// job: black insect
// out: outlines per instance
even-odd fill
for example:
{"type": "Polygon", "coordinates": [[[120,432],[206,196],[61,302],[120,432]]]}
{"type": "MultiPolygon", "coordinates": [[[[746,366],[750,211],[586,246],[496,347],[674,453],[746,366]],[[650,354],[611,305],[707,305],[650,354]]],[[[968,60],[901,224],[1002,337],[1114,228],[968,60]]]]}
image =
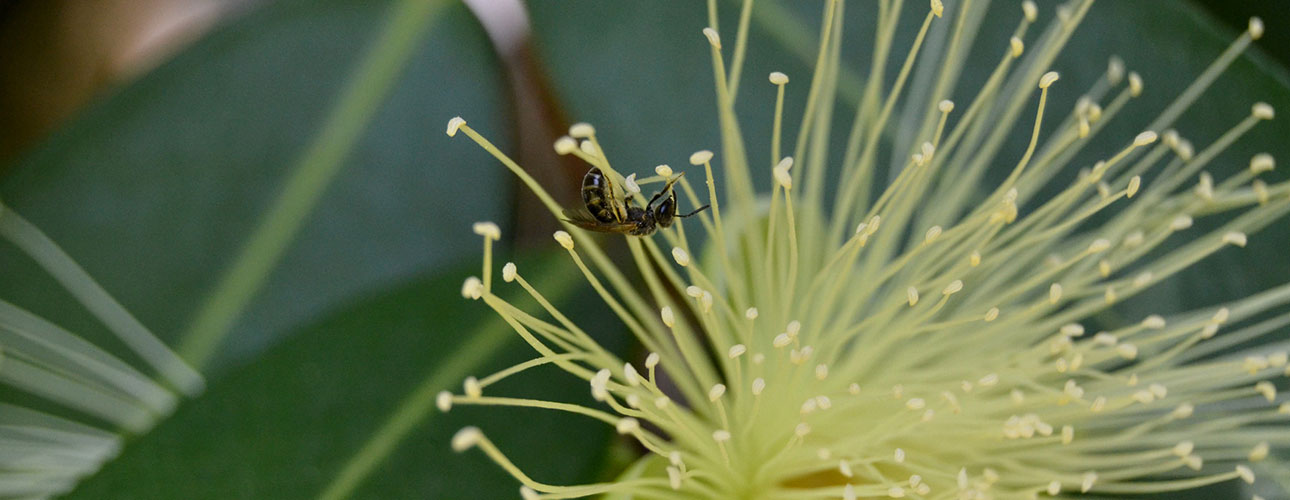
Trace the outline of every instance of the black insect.
{"type": "Polygon", "coordinates": [[[659,227],[669,227],[677,217],[690,217],[710,207],[706,205],[686,214],[678,216],[676,196],[672,189],[673,185],[680,177],[673,178],[656,194],[652,197],[644,208],[639,207],[630,197],[624,203],[616,198],[612,182],[599,168],[593,167],[585,175],[582,182],[581,192],[585,209],[565,210],[564,214],[567,221],[584,229],[601,232],[626,234],[636,236],[650,235],[659,227]]]}

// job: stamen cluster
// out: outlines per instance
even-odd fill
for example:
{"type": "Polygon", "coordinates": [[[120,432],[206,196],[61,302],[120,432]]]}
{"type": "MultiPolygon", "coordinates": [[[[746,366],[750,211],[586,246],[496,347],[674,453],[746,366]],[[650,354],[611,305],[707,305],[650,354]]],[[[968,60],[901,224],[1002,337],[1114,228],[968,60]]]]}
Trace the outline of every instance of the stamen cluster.
{"type": "MultiPolygon", "coordinates": [[[[512,262],[502,266],[502,281],[522,287],[544,310],[525,312],[494,295],[492,245],[501,233],[491,222],[474,227],[484,239],[484,273],[465,282],[461,295],[487,303],[538,354],[535,358],[484,378],[468,378],[460,394],[440,393],[440,410],[463,404],[546,408],[583,415],[611,426],[648,452],[633,475],[612,483],[553,486],[525,476],[478,428],[463,429],[453,440],[454,449],[480,448],[521,482],[523,498],[571,498],[616,493],[638,498],[888,498],[1003,499],[1083,493],[1126,494],[1173,491],[1233,480],[1255,483],[1257,470],[1285,478],[1287,469],[1272,451],[1290,446],[1290,409],[1273,380],[1290,375],[1287,354],[1267,341],[1290,324],[1290,284],[1231,303],[1186,312],[1126,311],[1128,322],[1109,323],[1097,315],[1219,251],[1239,251],[1256,231],[1290,214],[1290,183],[1268,184],[1257,177],[1275,167],[1272,155],[1254,155],[1248,169],[1220,181],[1204,171],[1217,155],[1275,112],[1262,102],[1218,140],[1199,148],[1169,127],[1264,29],[1258,20],[1144,131],[1131,139],[1098,136],[1144,89],[1143,79],[1113,58],[1105,74],[1062,117],[1050,119],[1049,93],[1061,91],[1051,64],[1092,3],[1070,1],[1038,37],[1026,37],[1040,13],[1028,0],[993,72],[963,111],[948,99],[954,78],[934,78],[913,150],[893,152],[883,138],[918,58],[941,62],[940,75],[955,75],[964,60],[919,52],[929,27],[947,13],[940,0],[932,2],[892,88],[881,88],[898,12],[881,13],[875,61],[842,158],[826,158],[838,73],[842,2],[827,1],[817,66],[792,155],[780,156],[786,74],[769,74],[777,93],[769,165],[772,192],[758,196],[733,107],[740,65],[727,67],[715,17],[704,31],[713,58],[726,184],[719,194],[710,150],[695,152],[688,161],[706,176],[704,194],[682,177],[676,184],[692,206],[712,205],[697,217],[706,241],[696,249],[682,221],[653,238],[625,239],[645,289],[636,288],[587,233],[568,225],[553,235],[604,302],[649,353],[641,362],[625,361],[605,350],[530,284],[512,262]],[[588,383],[596,406],[485,395],[490,384],[541,365],[554,365],[588,383]],[[1035,112],[1028,145],[1019,156],[1001,150],[1027,108],[1035,112]],[[877,190],[874,171],[888,154],[903,162],[896,176],[877,190]],[[1194,219],[1239,211],[1213,232],[1193,228],[1194,219]],[[1075,157],[1109,143],[1118,145],[1082,169],[1075,157]],[[979,191],[994,166],[1006,165],[1004,180],[979,191]],[[1081,168],[1077,180],[1054,190],[1061,170],[1081,168]],[[732,225],[724,211],[758,215],[756,222],[732,225]],[[663,371],[676,388],[664,388],[663,371]]],[[[642,186],[674,180],[675,169],[661,164],[650,177],[624,176],[612,167],[591,125],[578,124],[554,144],[557,154],[576,156],[628,189],[620,195],[639,198],[642,186]]],[[[447,134],[465,133],[525,182],[558,218],[562,208],[521,168],[459,118],[451,119],[447,134]]],[[[963,2],[947,53],[957,53],[972,5],[963,2]]],[[[734,53],[742,60],[747,26],[740,26],[734,53]]]]}

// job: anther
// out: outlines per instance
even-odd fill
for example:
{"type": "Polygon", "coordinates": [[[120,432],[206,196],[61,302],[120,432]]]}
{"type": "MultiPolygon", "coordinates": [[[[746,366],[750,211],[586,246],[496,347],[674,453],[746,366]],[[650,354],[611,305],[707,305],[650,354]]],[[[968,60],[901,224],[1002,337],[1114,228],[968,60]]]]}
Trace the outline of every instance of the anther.
{"type": "Polygon", "coordinates": [[[508,283],[514,281],[517,276],[517,270],[516,265],[512,262],[507,262],[503,267],[502,272],[502,276],[504,281],[508,283]]]}
{"type": "Polygon", "coordinates": [[[1173,410],[1170,414],[1171,417],[1175,419],[1183,419],[1188,418],[1194,414],[1195,406],[1190,403],[1182,403],[1173,410]]]}
{"type": "Polygon", "coordinates": [[[726,386],[722,384],[714,384],[710,389],[708,393],[708,397],[710,402],[714,402],[719,399],[723,396],[726,390],[726,386]]]}
{"type": "Polygon", "coordinates": [[[462,117],[458,116],[449,120],[447,126],[446,132],[449,137],[454,137],[460,128],[462,126],[466,124],[466,122],[462,117]]]}
{"type": "Polygon", "coordinates": [[[849,464],[846,460],[840,460],[838,467],[840,473],[844,476],[849,478],[853,476],[853,472],[849,464]]]}
{"type": "Polygon", "coordinates": [[[1136,136],[1134,140],[1134,146],[1141,147],[1154,143],[1158,138],[1158,134],[1153,131],[1144,131],[1136,136]]]}
{"type": "Polygon", "coordinates": [[[940,112],[945,113],[950,113],[954,109],[954,105],[953,101],[949,100],[943,100],[938,103],[938,108],[940,112]]]}
{"type": "Polygon", "coordinates": [[[1148,315],[1141,323],[1142,327],[1150,329],[1163,329],[1166,325],[1166,319],[1159,315],[1148,315]]]}
{"type": "Polygon", "coordinates": [[[1249,484],[1253,484],[1255,480],[1255,476],[1252,470],[1248,467],[1244,465],[1238,465],[1235,467],[1235,471],[1238,477],[1242,479],[1245,483],[1249,484]]]}
{"type": "Polygon", "coordinates": [[[589,382],[593,399],[597,401],[605,401],[609,398],[608,384],[611,373],[608,369],[601,369],[591,378],[589,382]]]}
{"type": "Polygon", "coordinates": [[[1248,237],[1245,233],[1239,232],[1228,232],[1223,235],[1222,240],[1224,243],[1234,245],[1240,247],[1245,247],[1248,241],[1248,237]]]}
{"type": "Polygon", "coordinates": [[[943,295],[948,296],[958,292],[962,290],[964,286],[962,280],[954,280],[943,289],[942,292],[943,295]]]}
{"type": "Polygon", "coordinates": [[[789,169],[792,165],[792,161],[791,157],[787,157],[772,169],[773,175],[776,182],[786,190],[791,190],[792,186],[792,178],[789,173],[789,169]]]}
{"type": "Polygon", "coordinates": [[[815,375],[818,380],[825,380],[828,376],[829,370],[827,364],[818,364],[815,368],[815,375]]]}
{"type": "Polygon", "coordinates": [[[753,380],[751,384],[751,392],[753,396],[759,396],[764,390],[766,386],[766,383],[764,379],[759,377],[753,380]]]}
{"type": "Polygon", "coordinates": [[[644,366],[649,370],[653,370],[660,362],[660,355],[655,352],[650,352],[647,356],[644,362],[644,366]]]}
{"type": "Polygon", "coordinates": [[[906,452],[900,448],[896,448],[894,452],[894,461],[897,463],[904,463],[906,456],[906,452]]]}
{"type": "Polygon", "coordinates": [[[999,312],[999,307],[992,307],[986,312],[984,317],[984,321],[990,322],[998,318],[999,312]]]}
{"type": "Polygon", "coordinates": [[[638,194],[642,191],[636,180],[636,173],[632,173],[627,176],[624,180],[625,190],[629,196],[634,194],[638,194]]]}
{"type": "Polygon", "coordinates": [[[553,143],[554,150],[560,155],[567,155],[572,153],[578,149],[578,142],[570,136],[562,136],[553,143]]]}
{"type": "Polygon", "coordinates": [[[1024,43],[1019,37],[1013,36],[1010,40],[1010,52],[1012,57],[1016,58],[1020,57],[1023,53],[1024,49],[1024,43]]]}
{"type": "Polygon", "coordinates": [[[710,27],[704,27],[703,32],[704,36],[708,39],[709,43],[715,48],[719,50],[722,48],[721,44],[720,37],[716,30],[715,30],[710,27]]]}
{"type": "Polygon", "coordinates": [[[776,71],[769,74],[769,80],[772,84],[777,85],[786,85],[789,81],[789,77],[785,74],[781,72],[776,71]]]}
{"type": "Polygon", "coordinates": [[[631,417],[627,417],[618,420],[615,427],[619,434],[630,434],[640,429],[640,422],[636,419],[631,417]]]}
{"type": "Polygon", "coordinates": [[[1063,291],[1062,286],[1058,283],[1053,283],[1050,287],[1049,291],[1049,295],[1048,299],[1050,304],[1055,305],[1059,302],[1062,296],[1063,291]]]}
{"type": "Polygon", "coordinates": [[[942,17],[944,10],[944,6],[942,0],[931,0],[930,4],[932,13],[938,18],[942,17]]]}
{"type": "Polygon", "coordinates": [[[1264,380],[1255,384],[1255,390],[1258,392],[1270,403],[1275,401],[1277,394],[1277,390],[1274,384],[1270,381],[1264,380]]]}
{"type": "Polygon", "coordinates": [[[1190,228],[1194,224],[1194,219],[1188,215],[1184,214],[1176,217],[1172,220],[1170,226],[1172,230],[1177,231],[1190,228]]]}
{"type": "Polygon", "coordinates": [[[858,383],[851,383],[848,387],[848,393],[852,395],[857,395],[860,393],[861,389],[858,383]]]}
{"type": "Polygon", "coordinates": [[[453,437],[451,441],[451,446],[454,451],[461,452],[468,450],[478,444],[483,438],[482,432],[476,427],[472,426],[468,426],[459,430],[453,437]]]}
{"type": "Polygon", "coordinates": [[[1081,493],[1086,493],[1091,490],[1095,483],[1097,479],[1097,475],[1095,472],[1089,471],[1082,476],[1081,487],[1080,489],[1081,493]]]}
{"type": "Polygon", "coordinates": [[[580,122],[572,125],[569,130],[569,136],[579,139],[583,139],[593,137],[595,134],[595,130],[593,126],[584,122],[580,122]]]}
{"type": "Polygon", "coordinates": [[[1125,359],[1132,360],[1137,357],[1138,351],[1136,345],[1129,343],[1124,343],[1116,346],[1116,353],[1125,359]]]}
{"type": "Polygon", "coordinates": [[[1111,246],[1111,242],[1106,239],[1096,239],[1089,245],[1088,252],[1094,254],[1102,252],[1109,249],[1111,246]]]}
{"type": "Polygon", "coordinates": [[[1250,35],[1252,40],[1257,40],[1261,38],[1264,32],[1264,24],[1260,17],[1250,17],[1247,30],[1250,35]]]}
{"type": "Polygon", "coordinates": [[[971,267],[975,267],[979,265],[981,261],[981,255],[979,251],[973,251],[969,257],[969,263],[971,267]]]}
{"type": "Polygon", "coordinates": [[[746,319],[753,320],[757,318],[759,314],[758,308],[754,307],[750,307],[745,311],[745,315],[746,319]]]}
{"type": "Polygon", "coordinates": [[[1074,436],[1074,430],[1073,426],[1069,425],[1064,425],[1061,431],[1061,441],[1063,445],[1067,445],[1073,442],[1074,436]]]}
{"type": "Polygon", "coordinates": [[[688,253],[683,249],[679,247],[674,247],[671,252],[674,259],[679,266],[685,267],[689,265],[690,261],[690,257],[688,253]]]}
{"type": "Polygon", "coordinates": [[[447,391],[442,391],[437,394],[435,403],[440,412],[446,413],[450,411],[452,407],[452,394],[447,391]]]}
{"type": "Polygon", "coordinates": [[[1034,1],[1027,0],[1022,3],[1023,15],[1028,22],[1033,22],[1037,19],[1038,9],[1034,1]]]}
{"type": "Polygon", "coordinates": [[[1251,158],[1249,167],[1251,172],[1256,174],[1273,170],[1275,167],[1275,160],[1273,156],[1267,153],[1260,153],[1251,158]]]}
{"type": "Polygon", "coordinates": [[[943,230],[940,226],[933,226],[927,230],[925,234],[925,243],[930,244],[942,234],[943,230]]]}
{"type": "Polygon", "coordinates": [[[1274,108],[1269,104],[1262,102],[1258,102],[1252,106],[1252,116],[1253,116],[1262,120],[1269,120],[1273,119],[1275,115],[1274,108]]]}
{"type": "Polygon", "coordinates": [[[713,156],[712,152],[708,150],[702,150],[696,152],[691,155],[689,160],[692,165],[702,165],[710,161],[713,156]]]}
{"type": "Polygon", "coordinates": [[[570,234],[562,230],[554,232],[553,237],[559,244],[561,246],[567,250],[572,250],[574,247],[574,242],[570,234]]]}
{"type": "Polygon", "coordinates": [[[655,171],[657,175],[664,178],[668,178],[673,175],[673,171],[669,165],[663,164],[655,167],[655,171]]]}
{"type": "Polygon", "coordinates": [[[470,276],[464,282],[461,291],[461,295],[465,298],[475,300],[481,298],[484,290],[482,281],[478,277],[470,276]]]}
{"type": "Polygon", "coordinates": [[[1126,192],[1126,198],[1132,198],[1137,193],[1140,188],[1141,184],[1141,177],[1134,175],[1130,180],[1127,187],[1126,192]]]}
{"type": "Polygon", "coordinates": [[[675,322],[675,315],[672,309],[668,306],[665,306],[660,309],[660,315],[662,320],[665,325],[670,328],[674,326],[675,322]]]}
{"type": "Polygon", "coordinates": [[[1124,61],[1117,56],[1112,56],[1109,60],[1107,74],[1108,82],[1112,85],[1118,85],[1124,77],[1125,71],[1124,61]]]}
{"type": "Polygon", "coordinates": [[[1140,96],[1143,90],[1143,81],[1140,75],[1135,72],[1129,72],[1129,88],[1131,97],[1136,97],[1140,96]]]}
{"type": "Polygon", "coordinates": [[[1248,459],[1252,462],[1258,462],[1262,461],[1268,457],[1270,452],[1270,447],[1268,442],[1264,441],[1259,443],[1253,447],[1248,456],[1248,459]]]}
{"type": "Polygon", "coordinates": [[[907,288],[907,299],[908,303],[911,307],[916,305],[919,299],[919,294],[918,290],[914,287],[911,286],[907,288]]]}
{"type": "Polygon", "coordinates": [[[500,228],[494,223],[490,222],[477,222],[472,226],[473,232],[490,240],[499,240],[501,236],[500,228]]]}
{"type": "Polygon", "coordinates": [[[733,359],[737,358],[746,353],[747,349],[744,344],[735,344],[729,348],[727,354],[729,358],[733,359]]]}
{"type": "Polygon", "coordinates": [[[1059,78],[1059,73],[1051,71],[1044,74],[1041,78],[1039,84],[1039,89],[1047,89],[1052,83],[1056,82],[1059,78]]]}

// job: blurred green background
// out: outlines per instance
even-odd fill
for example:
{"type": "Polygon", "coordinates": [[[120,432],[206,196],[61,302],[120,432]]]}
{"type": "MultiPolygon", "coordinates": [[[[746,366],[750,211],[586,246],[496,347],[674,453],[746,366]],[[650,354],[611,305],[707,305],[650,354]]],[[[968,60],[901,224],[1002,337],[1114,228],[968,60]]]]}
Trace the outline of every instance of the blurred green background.
{"type": "MultiPolygon", "coordinates": [[[[514,254],[528,278],[562,303],[586,303],[585,290],[548,243],[554,223],[494,160],[460,137],[453,143],[442,133],[449,117],[459,115],[530,169],[567,204],[585,167],[553,157],[549,144],[572,120],[594,122],[610,155],[634,170],[683,161],[692,151],[718,146],[707,48],[698,32],[706,24],[703,3],[530,0],[533,39],[499,52],[469,10],[457,1],[414,0],[137,0],[0,0],[0,199],[42,228],[139,319],[208,374],[209,390],[145,435],[130,438],[122,455],[72,493],[72,498],[316,498],[325,492],[357,498],[514,498],[517,484],[477,453],[453,455],[446,441],[461,425],[479,425],[536,478],[559,484],[603,478],[620,465],[606,428],[587,433],[583,421],[540,412],[462,408],[442,416],[429,408],[434,393],[525,358],[525,348],[480,304],[461,300],[461,279],[479,272],[479,239],[469,230],[472,222],[492,219],[504,228],[502,263],[514,254]]],[[[1113,0],[1096,6],[1055,68],[1072,89],[1083,89],[1117,53],[1148,81],[1141,109],[1158,110],[1222,50],[1254,14],[1263,16],[1269,32],[1183,120],[1180,130],[1204,145],[1263,100],[1289,111],[1290,11],[1278,2],[1247,0],[1113,0]]],[[[1217,257],[1140,299],[1154,310],[1177,310],[1240,296],[1290,280],[1284,252],[1289,230],[1283,225],[1255,238],[1245,253],[1217,257]],[[1250,269],[1250,261],[1273,262],[1269,269],[1250,269]]],[[[0,249],[0,295],[130,360],[98,323],[24,255],[7,245],[0,249]]],[[[777,69],[805,82],[809,62],[755,22],[746,82],[777,69]]],[[[541,375],[501,384],[498,392],[585,401],[585,386],[568,377],[541,375]]],[[[1239,170],[1253,151],[1282,147],[1290,128],[1278,121],[1251,134],[1220,161],[1216,175],[1239,170]]],[[[977,42],[992,59],[1019,15],[1015,2],[997,0],[977,42]]],[[[619,326],[598,307],[580,307],[576,317],[606,343],[627,352],[619,326]]],[[[749,84],[739,112],[750,123],[769,123],[771,88],[749,84]]],[[[815,30],[817,4],[806,1],[788,25],[815,30]]],[[[1142,115],[1110,130],[1128,138],[1150,118],[1142,115]]],[[[1,399],[46,408],[15,390],[0,388],[1,399]]],[[[787,108],[800,111],[806,85],[797,85],[787,108]]],[[[856,17],[857,40],[871,28],[856,17]]],[[[1074,102],[1073,92],[1054,99],[1063,106],[1074,102]]],[[[1056,3],[1040,2],[1046,20],[1056,3]]]]}

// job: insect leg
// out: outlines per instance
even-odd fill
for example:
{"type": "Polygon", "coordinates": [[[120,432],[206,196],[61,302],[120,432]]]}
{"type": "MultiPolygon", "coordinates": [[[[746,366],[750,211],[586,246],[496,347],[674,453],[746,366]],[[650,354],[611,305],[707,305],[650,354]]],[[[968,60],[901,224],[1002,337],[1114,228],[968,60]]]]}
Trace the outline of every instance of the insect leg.
{"type": "Polygon", "coordinates": [[[646,206],[647,210],[662,196],[670,191],[675,183],[683,176],[685,172],[682,172],[674,178],[670,179],[663,188],[650,199],[646,206]]]}

